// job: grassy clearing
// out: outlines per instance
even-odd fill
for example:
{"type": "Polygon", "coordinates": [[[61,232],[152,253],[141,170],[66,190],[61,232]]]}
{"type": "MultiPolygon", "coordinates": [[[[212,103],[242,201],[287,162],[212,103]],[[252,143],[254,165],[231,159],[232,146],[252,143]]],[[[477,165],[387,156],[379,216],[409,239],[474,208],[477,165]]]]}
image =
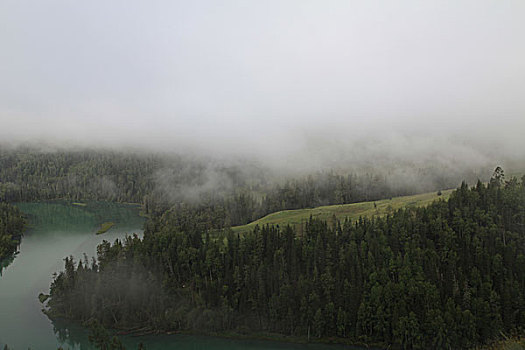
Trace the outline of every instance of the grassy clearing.
{"type": "Polygon", "coordinates": [[[365,217],[382,216],[401,208],[410,207],[420,207],[428,205],[439,199],[448,199],[453,190],[442,190],[442,195],[438,197],[437,192],[433,192],[409,196],[394,197],[389,199],[340,205],[323,206],[309,209],[287,210],[273,213],[246,225],[233,227],[232,230],[239,233],[251,231],[257,225],[261,226],[267,224],[284,226],[289,225],[296,226],[304,223],[311,217],[326,220],[332,219],[334,215],[337,219],[342,220],[346,219],[355,220],[361,216],[365,217]]]}
{"type": "Polygon", "coordinates": [[[106,232],[112,227],[116,224],[113,222],[104,222],[106,223],[101,224],[101,228],[97,231],[97,235],[102,234],[106,232]]]}

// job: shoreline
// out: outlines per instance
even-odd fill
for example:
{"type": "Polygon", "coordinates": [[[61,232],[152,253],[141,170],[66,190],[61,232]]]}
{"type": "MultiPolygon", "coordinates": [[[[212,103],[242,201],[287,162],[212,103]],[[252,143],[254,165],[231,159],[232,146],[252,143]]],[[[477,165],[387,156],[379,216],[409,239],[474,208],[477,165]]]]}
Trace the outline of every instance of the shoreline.
{"type": "MultiPolygon", "coordinates": [[[[231,331],[213,332],[203,332],[192,330],[179,330],[167,331],[155,330],[148,327],[143,327],[139,326],[131,328],[108,328],[115,336],[137,338],[151,336],[174,336],[178,335],[210,337],[237,340],[250,340],[276,342],[282,343],[303,345],[310,344],[317,344],[332,345],[335,347],[352,347],[356,350],[363,349],[370,349],[377,350],[386,349],[392,346],[378,343],[367,344],[367,343],[353,341],[349,339],[336,337],[324,338],[311,337],[308,341],[308,338],[303,336],[290,336],[262,331],[258,332],[255,331],[251,333],[231,331]]],[[[64,322],[73,323],[87,329],[86,325],[80,321],[67,318],[62,315],[55,315],[46,307],[45,302],[41,304],[45,307],[41,310],[51,321],[55,320],[64,322]]]]}

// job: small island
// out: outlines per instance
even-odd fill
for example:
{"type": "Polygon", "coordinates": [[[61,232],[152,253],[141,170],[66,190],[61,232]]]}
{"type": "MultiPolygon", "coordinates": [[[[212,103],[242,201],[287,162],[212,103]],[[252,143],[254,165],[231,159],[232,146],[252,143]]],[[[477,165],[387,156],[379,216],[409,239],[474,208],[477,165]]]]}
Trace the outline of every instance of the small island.
{"type": "Polygon", "coordinates": [[[96,234],[98,235],[103,234],[108,231],[111,227],[112,227],[116,224],[113,222],[106,222],[101,224],[101,228],[98,230],[96,234]]]}
{"type": "Polygon", "coordinates": [[[38,296],[38,298],[40,302],[41,304],[42,302],[42,304],[46,302],[49,297],[49,295],[48,294],[40,293],[38,296]]]}

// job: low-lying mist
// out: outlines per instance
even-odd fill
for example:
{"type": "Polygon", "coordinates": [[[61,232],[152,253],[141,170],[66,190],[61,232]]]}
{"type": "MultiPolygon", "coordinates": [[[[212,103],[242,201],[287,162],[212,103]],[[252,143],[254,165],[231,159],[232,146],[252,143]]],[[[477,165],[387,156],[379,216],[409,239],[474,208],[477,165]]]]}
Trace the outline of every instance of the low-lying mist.
{"type": "Polygon", "coordinates": [[[0,3],[1,40],[5,54],[0,56],[0,142],[12,145],[27,145],[44,150],[108,150],[138,154],[161,154],[195,160],[197,165],[164,164],[151,177],[170,198],[195,199],[210,191],[227,192],[241,183],[248,186],[260,177],[280,183],[318,173],[371,174],[386,178],[390,185],[419,190],[485,178],[496,165],[521,170],[525,157],[525,103],[522,95],[525,88],[525,32],[522,2],[514,1],[503,6],[491,1],[418,3],[336,2],[328,3],[301,1],[246,3],[234,1],[214,1],[140,3],[95,1],[76,3],[58,0],[52,4],[32,3],[30,12],[25,1],[0,3]],[[192,181],[181,183],[177,176],[191,177],[196,172],[192,181]]]}
{"type": "MultiPolygon", "coordinates": [[[[368,188],[376,188],[375,192],[392,195],[403,195],[456,187],[463,181],[473,184],[479,179],[487,182],[495,167],[501,165],[511,173],[517,173],[525,169],[525,161],[518,151],[507,153],[503,143],[478,140],[474,141],[446,135],[408,136],[391,133],[362,135],[358,138],[343,138],[335,131],[330,135],[326,132],[308,136],[304,133],[302,139],[292,138],[289,145],[276,140],[267,151],[254,152],[241,149],[229,152],[218,149],[207,152],[197,146],[176,147],[167,145],[152,147],[127,146],[123,143],[89,145],[55,140],[40,143],[4,142],[1,147],[5,174],[11,164],[27,161],[24,155],[38,153],[47,157],[34,157],[36,161],[59,168],[63,165],[53,158],[53,154],[60,154],[59,159],[72,157],[62,175],[64,184],[57,187],[78,186],[87,171],[94,176],[88,180],[88,190],[94,193],[102,193],[106,199],[122,199],[126,190],[119,188],[124,169],[130,164],[135,167],[145,167],[142,176],[152,196],[172,204],[181,203],[195,203],[230,197],[236,193],[249,193],[260,201],[273,192],[299,187],[304,191],[310,187],[331,188],[335,192],[338,185],[343,192],[345,186],[361,186],[364,199],[379,199],[368,188]],[[114,163],[113,169],[98,170],[89,168],[96,165],[101,156],[104,163],[114,163]],[[381,193],[378,187],[385,188],[381,193]]],[[[17,182],[6,175],[2,181],[5,186],[17,186],[17,182]]],[[[333,200],[320,198],[315,204],[332,204],[333,200]]]]}

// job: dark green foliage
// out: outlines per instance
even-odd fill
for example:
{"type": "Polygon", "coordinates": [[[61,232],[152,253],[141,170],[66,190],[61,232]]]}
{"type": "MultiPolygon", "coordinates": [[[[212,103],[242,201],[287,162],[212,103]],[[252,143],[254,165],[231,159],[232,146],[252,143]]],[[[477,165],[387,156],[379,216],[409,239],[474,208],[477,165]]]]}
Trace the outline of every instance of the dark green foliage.
{"type": "Polygon", "coordinates": [[[146,194],[152,192],[154,188],[152,178],[152,173],[162,165],[159,158],[112,152],[80,151],[64,151],[48,152],[29,149],[22,149],[12,150],[0,149],[0,199],[11,202],[57,199],[86,200],[103,200],[141,203],[146,194]]]}
{"type": "Polygon", "coordinates": [[[89,324],[90,333],[88,337],[89,341],[99,349],[102,350],[125,350],[125,349],[120,340],[115,336],[112,337],[108,331],[96,320],[94,320],[89,324]]]}
{"type": "Polygon", "coordinates": [[[0,261],[12,255],[16,250],[20,240],[24,226],[24,220],[21,213],[17,207],[4,203],[0,202],[0,261]]]}
{"type": "Polygon", "coordinates": [[[522,183],[512,180],[505,183],[478,184],[470,190],[465,183],[453,193],[448,202],[440,201],[426,208],[400,210],[384,218],[332,224],[311,219],[301,231],[295,233],[292,228],[258,227],[252,233],[241,238],[228,231],[211,236],[195,217],[179,222],[169,213],[149,223],[143,239],[131,237],[113,244],[105,242],[98,247],[98,262],[75,262],[67,258],[65,271],[58,274],[52,284],[49,305],[51,314],[81,320],[97,319],[106,326],[132,329],[222,331],[265,331],[312,338],[338,337],[358,342],[391,344],[408,349],[428,349],[469,348],[499,338],[502,334],[523,334],[525,326],[525,189],[522,183]]]}

